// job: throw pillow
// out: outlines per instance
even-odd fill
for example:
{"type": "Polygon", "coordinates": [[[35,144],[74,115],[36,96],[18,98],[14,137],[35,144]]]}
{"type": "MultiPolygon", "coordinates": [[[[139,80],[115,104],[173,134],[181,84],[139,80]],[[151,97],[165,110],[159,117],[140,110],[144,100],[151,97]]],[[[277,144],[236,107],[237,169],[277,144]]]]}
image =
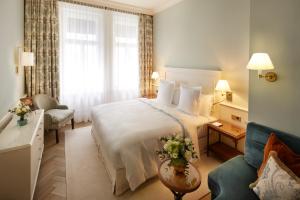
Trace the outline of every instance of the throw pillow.
{"type": "Polygon", "coordinates": [[[263,161],[258,171],[258,177],[261,176],[267,162],[270,151],[274,151],[277,152],[278,158],[288,167],[299,177],[300,177],[300,155],[297,154],[292,150],[283,142],[279,139],[277,137],[273,132],[269,137],[264,149],[264,156],[263,161]]]}
{"type": "Polygon", "coordinates": [[[271,151],[267,162],[263,171],[261,175],[256,182],[250,185],[250,188],[253,188],[253,190],[261,200],[283,200],[281,199],[290,200],[300,200],[300,179],[277,157],[277,153],[275,151],[271,151]]]}
{"type": "Polygon", "coordinates": [[[162,105],[167,105],[167,106],[172,104],[173,95],[174,95],[175,86],[175,82],[173,81],[171,81],[161,80],[160,83],[157,97],[156,102],[162,105]]]}

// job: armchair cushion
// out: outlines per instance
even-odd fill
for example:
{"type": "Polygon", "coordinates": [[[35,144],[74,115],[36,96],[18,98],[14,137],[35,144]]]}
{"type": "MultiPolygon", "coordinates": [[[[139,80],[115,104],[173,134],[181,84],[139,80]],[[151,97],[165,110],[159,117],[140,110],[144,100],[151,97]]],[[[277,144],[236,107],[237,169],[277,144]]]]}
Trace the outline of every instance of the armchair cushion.
{"type": "Polygon", "coordinates": [[[45,117],[45,129],[57,129],[63,126],[74,117],[74,110],[66,109],[52,109],[45,112],[45,116],[49,116],[47,117],[45,117]]]}

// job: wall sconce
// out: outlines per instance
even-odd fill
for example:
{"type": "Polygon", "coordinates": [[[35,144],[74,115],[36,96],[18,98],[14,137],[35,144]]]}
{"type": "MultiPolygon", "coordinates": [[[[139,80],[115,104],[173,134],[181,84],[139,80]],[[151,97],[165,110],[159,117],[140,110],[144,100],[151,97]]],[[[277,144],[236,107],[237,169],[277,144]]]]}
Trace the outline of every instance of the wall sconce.
{"type": "Polygon", "coordinates": [[[22,66],[26,67],[27,66],[32,66],[36,65],[34,63],[34,53],[30,52],[23,52],[23,48],[22,47],[18,47],[18,54],[16,68],[16,74],[20,73],[19,72],[19,68],[22,66]]]}
{"type": "Polygon", "coordinates": [[[158,72],[154,71],[151,76],[151,80],[152,79],[154,83],[152,85],[155,89],[155,93],[157,94],[158,93],[157,86],[158,88],[158,84],[155,83],[158,79],[159,81],[160,76],[158,72]]]}
{"type": "Polygon", "coordinates": [[[154,71],[151,76],[151,80],[152,79],[155,81],[159,79],[159,77],[160,77],[158,72],[154,71]]]}
{"type": "MultiPolygon", "coordinates": [[[[220,91],[222,96],[225,96],[226,94],[226,100],[231,101],[232,101],[232,93],[229,85],[227,80],[219,80],[217,83],[215,90],[218,91],[220,91]]],[[[219,102],[217,103],[219,103],[223,101],[225,100],[223,100],[219,102]]]]}
{"type": "Polygon", "coordinates": [[[34,66],[34,53],[32,52],[22,52],[21,59],[21,66],[34,66]]]}
{"type": "Polygon", "coordinates": [[[258,77],[260,78],[264,78],[268,81],[271,82],[275,82],[277,79],[277,74],[274,72],[268,72],[264,75],[262,74],[262,70],[273,70],[274,68],[273,64],[268,54],[266,53],[254,53],[251,57],[251,58],[247,66],[247,69],[252,70],[258,70],[258,77]]]}

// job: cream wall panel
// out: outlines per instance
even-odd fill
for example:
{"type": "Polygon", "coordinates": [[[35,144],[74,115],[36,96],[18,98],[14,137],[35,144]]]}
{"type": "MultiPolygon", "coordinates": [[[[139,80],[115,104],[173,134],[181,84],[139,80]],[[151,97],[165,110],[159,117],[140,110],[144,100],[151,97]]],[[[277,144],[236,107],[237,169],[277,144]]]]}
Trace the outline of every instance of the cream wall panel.
{"type": "Polygon", "coordinates": [[[249,57],[250,0],[186,0],[159,13],[154,15],[154,68],[158,71],[163,71],[163,68],[167,66],[208,69],[222,69],[222,78],[227,79],[233,91],[233,103],[240,106],[248,107],[248,71],[246,67],[249,57]]]}

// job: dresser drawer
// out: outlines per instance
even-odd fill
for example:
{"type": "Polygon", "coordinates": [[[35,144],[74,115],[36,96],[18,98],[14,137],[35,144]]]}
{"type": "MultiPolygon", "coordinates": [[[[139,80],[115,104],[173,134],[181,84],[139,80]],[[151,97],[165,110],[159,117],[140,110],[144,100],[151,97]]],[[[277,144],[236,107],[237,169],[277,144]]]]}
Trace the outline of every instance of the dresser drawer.
{"type": "Polygon", "coordinates": [[[44,133],[43,124],[40,124],[34,139],[31,148],[31,188],[34,189],[36,182],[40,165],[41,160],[44,146],[44,133]]]}

